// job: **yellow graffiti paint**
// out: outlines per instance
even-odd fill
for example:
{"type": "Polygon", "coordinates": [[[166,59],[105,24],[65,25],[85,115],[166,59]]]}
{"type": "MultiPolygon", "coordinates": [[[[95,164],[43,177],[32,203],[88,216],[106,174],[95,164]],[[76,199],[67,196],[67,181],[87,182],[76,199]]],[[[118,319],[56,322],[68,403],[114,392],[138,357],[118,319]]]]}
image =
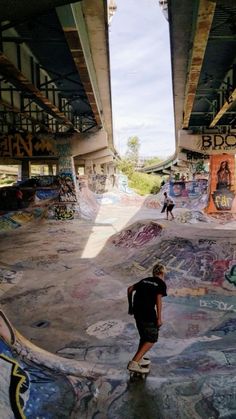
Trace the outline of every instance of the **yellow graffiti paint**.
{"type": "Polygon", "coordinates": [[[0,354],[0,358],[1,358],[12,365],[12,369],[11,374],[18,379],[17,385],[16,387],[14,396],[16,405],[18,411],[17,412],[20,416],[22,419],[26,419],[26,417],[24,413],[20,404],[20,390],[22,385],[26,380],[25,376],[23,375],[19,372],[20,366],[15,360],[3,354],[0,354]]]}

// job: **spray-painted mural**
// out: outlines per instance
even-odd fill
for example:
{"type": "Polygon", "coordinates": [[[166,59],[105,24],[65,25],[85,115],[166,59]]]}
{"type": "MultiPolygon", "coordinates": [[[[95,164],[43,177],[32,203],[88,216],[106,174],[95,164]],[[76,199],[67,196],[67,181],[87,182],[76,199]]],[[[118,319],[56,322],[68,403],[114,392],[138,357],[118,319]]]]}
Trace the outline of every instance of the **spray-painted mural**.
{"type": "Polygon", "coordinates": [[[133,190],[128,187],[128,177],[125,175],[119,174],[116,178],[116,184],[120,192],[122,192],[128,194],[132,194],[134,193],[133,190]]]}
{"type": "Polygon", "coordinates": [[[91,191],[98,194],[101,194],[107,191],[108,189],[108,179],[106,175],[100,174],[91,174],[89,175],[88,176],[88,186],[91,191]]]}
{"type": "Polygon", "coordinates": [[[210,191],[209,204],[207,208],[207,212],[210,213],[226,211],[232,212],[236,212],[235,187],[235,157],[232,155],[220,154],[222,155],[214,155],[210,157],[210,171],[211,175],[210,184],[210,191]]]}
{"type": "Polygon", "coordinates": [[[3,134],[0,135],[0,157],[6,157],[13,158],[11,157],[20,158],[28,157],[45,156],[56,156],[55,139],[51,137],[42,136],[35,136],[31,133],[27,133],[3,134]]]}
{"type": "Polygon", "coordinates": [[[117,234],[117,236],[113,237],[112,242],[116,247],[134,248],[144,246],[144,245],[160,235],[162,231],[162,227],[158,224],[153,222],[141,223],[141,222],[130,226],[128,228],[117,234]]]}
{"type": "Polygon", "coordinates": [[[170,182],[170,196],[175,197],[180,197],[185,198],[187,197],[192,198],[196,198],[203,194],[207,192],[208,181],[205,179],[200,179],[198,180],[190,181],[186,181],[170,182]]]}

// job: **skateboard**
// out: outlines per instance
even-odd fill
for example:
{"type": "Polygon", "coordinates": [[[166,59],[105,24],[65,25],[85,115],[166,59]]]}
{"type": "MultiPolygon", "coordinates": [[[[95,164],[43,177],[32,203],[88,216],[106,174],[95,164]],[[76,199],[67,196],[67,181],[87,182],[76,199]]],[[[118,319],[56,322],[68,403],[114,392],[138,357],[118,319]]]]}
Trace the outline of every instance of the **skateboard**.
{"type": "Polygon", "coordinates": [[[129,371],[130,373],[130,381],[133,382],[140,380],[146,380],[146,379],[150,372],[150,370],[149,368],[148,372],[143,372],[129,371]]]}

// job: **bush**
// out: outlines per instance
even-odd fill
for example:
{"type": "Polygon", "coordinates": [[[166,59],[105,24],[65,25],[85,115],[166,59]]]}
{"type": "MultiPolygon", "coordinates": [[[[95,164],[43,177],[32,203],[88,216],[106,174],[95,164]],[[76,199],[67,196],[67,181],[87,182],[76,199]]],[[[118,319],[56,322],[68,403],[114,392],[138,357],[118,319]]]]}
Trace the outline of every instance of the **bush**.
{"type": "Polygon", "coordinates": [[[145,173],[135,172],[129,177],[129,187],[133,189],[137,193],[141,195],[154,194],[158,193],[160,189],[160,186],[162,179],[160,176],[156,175],[150,175],[145,173]]]}
{"type": "Polygon", "coordinates": [[[0,179],[0,185],[8,185],[13,184],[15,180],[13,179],[7,178],[3,178],[5,179],[0,179]]]}

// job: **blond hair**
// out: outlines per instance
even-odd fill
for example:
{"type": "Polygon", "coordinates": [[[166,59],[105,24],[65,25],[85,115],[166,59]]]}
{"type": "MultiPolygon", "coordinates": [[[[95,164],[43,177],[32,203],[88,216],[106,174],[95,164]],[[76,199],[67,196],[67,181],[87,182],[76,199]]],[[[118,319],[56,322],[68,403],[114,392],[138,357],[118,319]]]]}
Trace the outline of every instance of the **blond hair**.
{"type": "Polygon", "coordinates": [[[156,263],[153,267],[153,276],[159,276],[157,275],[161,274],[165,272],[165,267],[164,265],[160,263],[156,263]]]}

